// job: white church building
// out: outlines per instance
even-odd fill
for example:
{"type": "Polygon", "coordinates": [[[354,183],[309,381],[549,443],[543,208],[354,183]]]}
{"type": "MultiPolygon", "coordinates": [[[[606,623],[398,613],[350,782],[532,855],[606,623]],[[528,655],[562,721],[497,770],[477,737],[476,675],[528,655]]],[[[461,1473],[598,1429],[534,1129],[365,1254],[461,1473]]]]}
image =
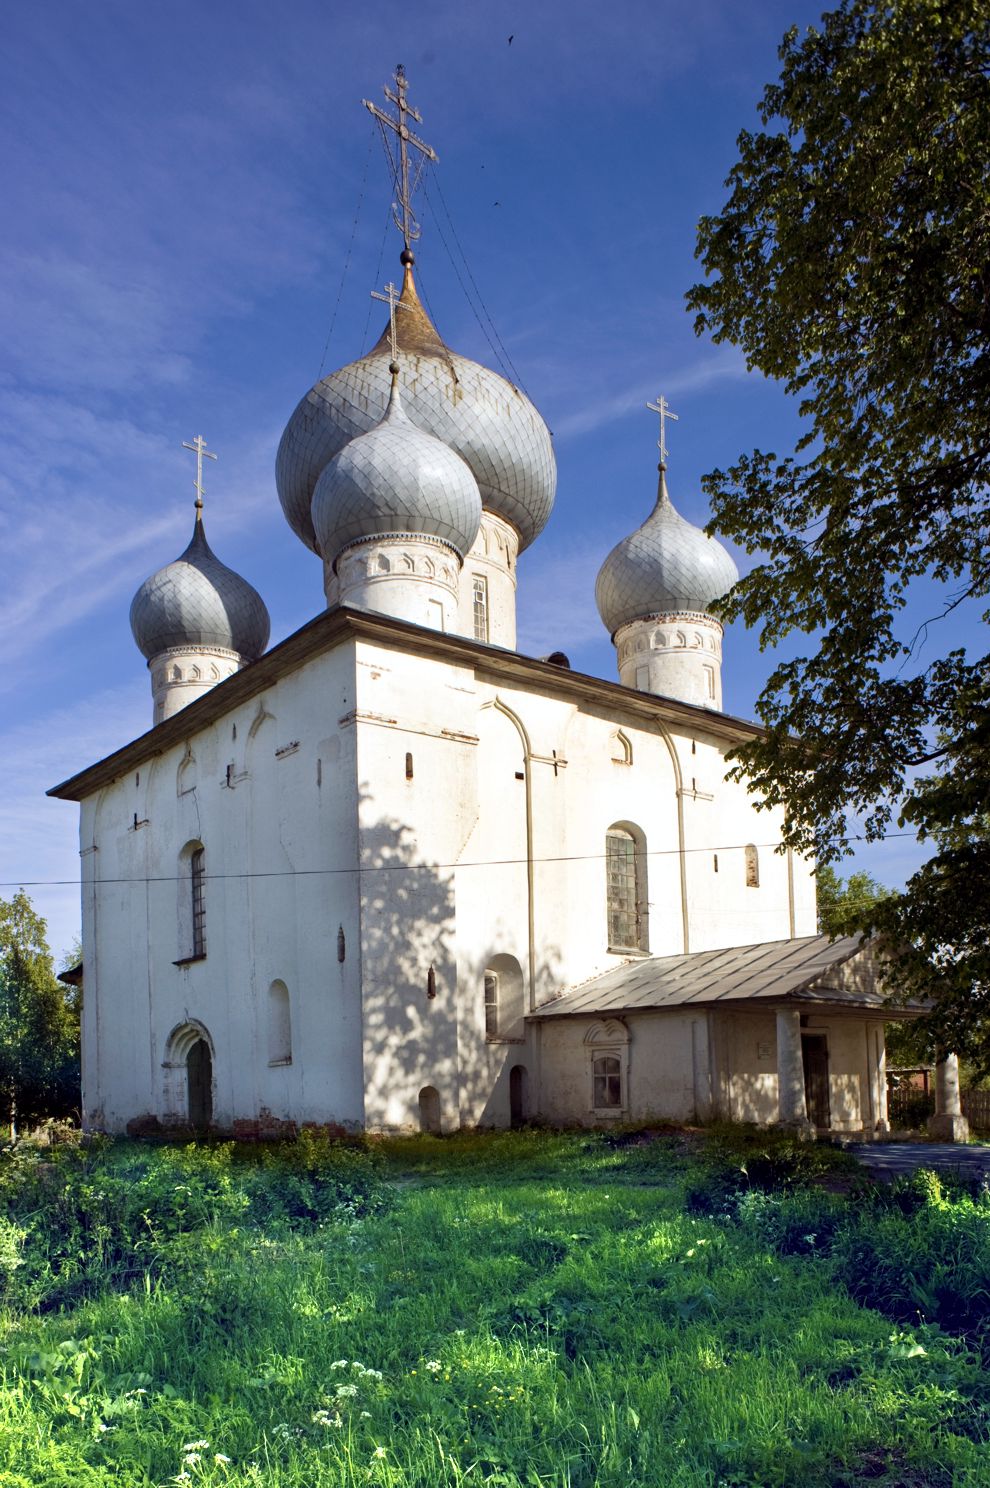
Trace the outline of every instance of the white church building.
{"type": "Polygon", "coordinates": [[[738,577],[731,556],[672,506],[662,459],[656,501],[641,527],[604,558],[595,598],[617,652],[618,681],[577,673],[560,654],[538,660],[516,652],[517,556],[540,536],[555,498],[552,438],[537,410],[516,386],[444,345],[416,295],[408,200],[400,194],[405,234],[403,289],[379,344],[308,391],[288,421],[277,455],[277,491],[290,526],[321,563],[327,608],[271,650],[262,597],[214,556],[205,538],[201,487],[190,546],[139,587],[130,612],[134,637],[148,664],[154,708],[150,731],[51,791],[80,804],[84,965],[83,1093],[85,1125],[112,1132],[188,1126],[262,1135],[312,1122],[377,1132],[541,1121],[566,1124],[734,1119],[871,1135],[886,1130],[885,1007],[868,949],[817,935],[814,878],[808,861],[775,850],[782,822],[727,776],[726,753],[758,728],[721,712],[722,629],[711,608],[738,577]]]}

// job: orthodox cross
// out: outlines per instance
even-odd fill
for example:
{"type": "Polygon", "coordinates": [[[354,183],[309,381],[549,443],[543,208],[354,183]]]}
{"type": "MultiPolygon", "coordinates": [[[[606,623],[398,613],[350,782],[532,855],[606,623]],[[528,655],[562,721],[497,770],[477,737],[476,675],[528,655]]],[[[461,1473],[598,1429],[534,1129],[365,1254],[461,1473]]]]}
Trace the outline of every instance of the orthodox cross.
{"type": "Polygon", "coordinates": [[[373,290],[370,294],[372,298],[388,304],[390,313],[390,336],[391,358],[392,362],[397,362],[397,343],[395,309],[410,310],[412,306],[402,303],[400,299],[400,292],[391,281],[386,285],[384,294],[373,290]]]}
{"type": "Polygon", "coordinates": [[[410,131],[407,122],[407,116],[418,123],[423,122],[420,113],[407,102],[406,93],[408,85],[403,65],[399,63],[395,73],[396,93],[386,86],[383,91],[387,100],[397,107],[398,119],[393,117],[368,100],[361,100],[378,122],[389,159],[397,199],[393,206],[394,222],[403,235],[405,252],[409,252],[412,241],[420,236],[420,228],[412,210],[412,198],[426,159],[436,164],[438,157],[433,149],[410,131]],[[411,144],[422,156],[415,171],[414,178],[410,181],[409,148],[411,144]],[[388,131],[392,131],[398,140],[398,164],[393,149],[390,145],[388,131]]]}
{"type": "Polygon", "coordinates": [[[671,412],[665,398],[661,394],[655,403],[648,403],[645,407],[659,415],[660,425],[660,437],[658,444],[662,464],[666,465],[668,452],[665,441],[665,421],[669,419],[677,421],[679,416],[671,412]]]}
{"type": "Polygon", "coordinates": [[[203,457],[216,461],[218,456],[206,448],[206,442],[202,435],[197,435],[192,442],[183,442],[182,447],[195,453],[197,457],[197,474],[195,484],[197,495],[195,503],[198,515],[202,510],[204,489],[203,484],[203,457]]]}

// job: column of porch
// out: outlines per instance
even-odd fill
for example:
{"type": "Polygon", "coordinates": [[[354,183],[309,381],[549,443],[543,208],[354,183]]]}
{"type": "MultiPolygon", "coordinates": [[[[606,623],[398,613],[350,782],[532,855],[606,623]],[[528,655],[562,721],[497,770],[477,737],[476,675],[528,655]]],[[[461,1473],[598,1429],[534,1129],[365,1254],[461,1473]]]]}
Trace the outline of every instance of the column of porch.
{"type": "Polygon", "coordinates": [[[814,1128],[808,1117],[805,1093],[804,1069],[801,1036],[800,1013],[798,1009],[780,1008],[776,1012],[778,1096],[778,1125],[801,1135],[814,1135],[814,1128]]]}
{"type": "Polygon", "coordinates": [[[961,1105],[958,1056],[953,1052],[940,1051],[936,1065],[935,1094],[935,1113],[927,1123],[930,1134],[942,1140],[952,1142],[966,1142],[969,1136],[969,1125],[962,1112],[961,1105]]]}

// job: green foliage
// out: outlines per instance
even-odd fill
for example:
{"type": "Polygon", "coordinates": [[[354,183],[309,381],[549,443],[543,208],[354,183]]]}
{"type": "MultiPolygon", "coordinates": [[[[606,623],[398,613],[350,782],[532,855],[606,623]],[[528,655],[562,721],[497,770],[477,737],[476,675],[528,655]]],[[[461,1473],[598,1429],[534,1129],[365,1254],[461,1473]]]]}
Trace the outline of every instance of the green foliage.
{"type": "Polygon", "coordinates": [[[833,937],[854,934],[870,923],[875,906],[892,892],[864,871],[855,872],[844,881],[829,864],[822,864],[816,871],[817,910],[819,932],[833,937]]]}
{"type": "Polygon", "coordinates": [[[698,330],[742,346],[748,362],[798,397],[807,428],[793,457],[755,451],[707,479],[715,526],[762,558],[723,604],[723,614],[759,628],[765,645],[794,632],[813,638],[812,648],[777,665],[758,704],[767,736],[740,747],[733,757],[766,806],[784,806],[786,841],[828,863],[841,856],[860,819],[869,838],[882,837],[897,813],[939,849],[901,897],[881,900],[876,921],[898,952],[896,974],[905,990],[935,992],[947,1041],[969,1049],[981,1015],[990,984],[990,670],[987,663],[905,617],[919,580],[935,586],[934,621],[990,591],[986,538],[990,508],[990,318],[987,313],[990,237],[990,13],[980,0],[846,0],[803,36],[792,29],[781,44],[781,77],[762,96],[762,130],[742,132],[725,207],[700,223],[698,251],[710,278],[690,293],[698,330]],[[929,761],[938,774],[918,783],[913,773],[929,761]]]}
{"type": "Polygon", "coordinates": [[[270,1233],[358,1217],[383,1208],[389,1196],[379,1176],[382,1158],[364,1147],[305,1132],[297,1142],[239,1150],[232,1144],[144,1147],[98,1139],[47,1149],[21,1145],[7,1152],[0,1167],[0,1278],[6,1277],[7,1297],[20,1305],[51,1309],[68,1305],[111,1286],[128,1286],[136,1277],[161,1276],[185,1267],[194,1251],[186,1241],[263,1226],[270,1233]]]}
{"type": "Polygon", "coordinates": [[[14,1130],[15,1122],[23,1127],[46,1117],[69,1115],[79,1110],[79,1013],[68,1003],[64,986],[56,980],[46,936],[45,921],[36,914],[26,893],[20,889],[9,902],[0,898],[0,1112],[14,1130]]]}
{"type": "MultiPolygon", "coordinates": [[[[866,1481],[917,1488],[984,1482],[990,1472],[988,1381],[964,1346],[935,1329],[893,1324],[848,1298],[816,1248],[787,1250],[757,1233],[757,1219],[729,1225],[687,1215],[681,1198],[694,1137],[529,1133],[383,1143],[386,1164],[400,1182],[394,1208],[334,1223],[254,1227],[224,1196],[264,1169],[256,1152],[184,1147],[159,1170],[155,1151],[123,1145],[100,1149],[103,1167],[151,1161],[165,1193],[176,1178],[197,1191],[185,1213],[215,1219],[179,1237],[169,1267],[105,1287],[96,1299],[43,1318],[8,1312],[0,1403],[0,1484],[157,1487],[175,1483],[267,1488],[439,1488],[653,1488],[851,1488],[866,1481]]],[[[761,1133],[719,1132],[711,1150],[809,1172],[816,1163],[761,1133]]],[[[805,1183],[789,1182],[747,1198],[810,1205],[814,1190],[805,1183]]],[[[286,1173],[310,1171],[311,1157],[286,1149],[286,1173]]],[[[44,1207],[24,1227],[45,1226],[44,1207]]]]}

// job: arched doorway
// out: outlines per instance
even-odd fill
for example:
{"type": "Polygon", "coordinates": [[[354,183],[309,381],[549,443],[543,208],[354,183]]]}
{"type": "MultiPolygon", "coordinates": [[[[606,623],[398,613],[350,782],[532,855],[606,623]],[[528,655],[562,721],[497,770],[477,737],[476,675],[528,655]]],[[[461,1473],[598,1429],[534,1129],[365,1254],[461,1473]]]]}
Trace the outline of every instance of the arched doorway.
{"type": "Polygon", "coordinates": [[[198,1038],[192,1045],[186,1058],[189,1124],[196,1130],[206,1130],[212,1123],[212,1059],[209,1047],[204,1038],[198,1038]]]}
{"type": "Polygon", "coordinates": [[[437,1135],[441,1134],[441,1113],[439,1093],[433,1086],[423,1087],[419,1094],[419,1107],[420,1127],[422,1131],[437,1135]]]}
{"type": "Polygon", "coordinates": [[[214,1049],[210,1034],[204,1025],[197,1020],[190,1020],[174,1028],[167,1041],[163,1066],[164,1078],[161,1113],[165,1126],[188,1126],[202,1130],[211,1126],[214,1118],[213,1097],[214,1049]]]}
{"type": "Polygon", "coordinates": [[[517,1064],[510,1069],[509,1082],[510,1114],[510,1124],[514,1129],[524,1124],[528,1117],[528,1074],[525,1066],[517,1064]]]}

